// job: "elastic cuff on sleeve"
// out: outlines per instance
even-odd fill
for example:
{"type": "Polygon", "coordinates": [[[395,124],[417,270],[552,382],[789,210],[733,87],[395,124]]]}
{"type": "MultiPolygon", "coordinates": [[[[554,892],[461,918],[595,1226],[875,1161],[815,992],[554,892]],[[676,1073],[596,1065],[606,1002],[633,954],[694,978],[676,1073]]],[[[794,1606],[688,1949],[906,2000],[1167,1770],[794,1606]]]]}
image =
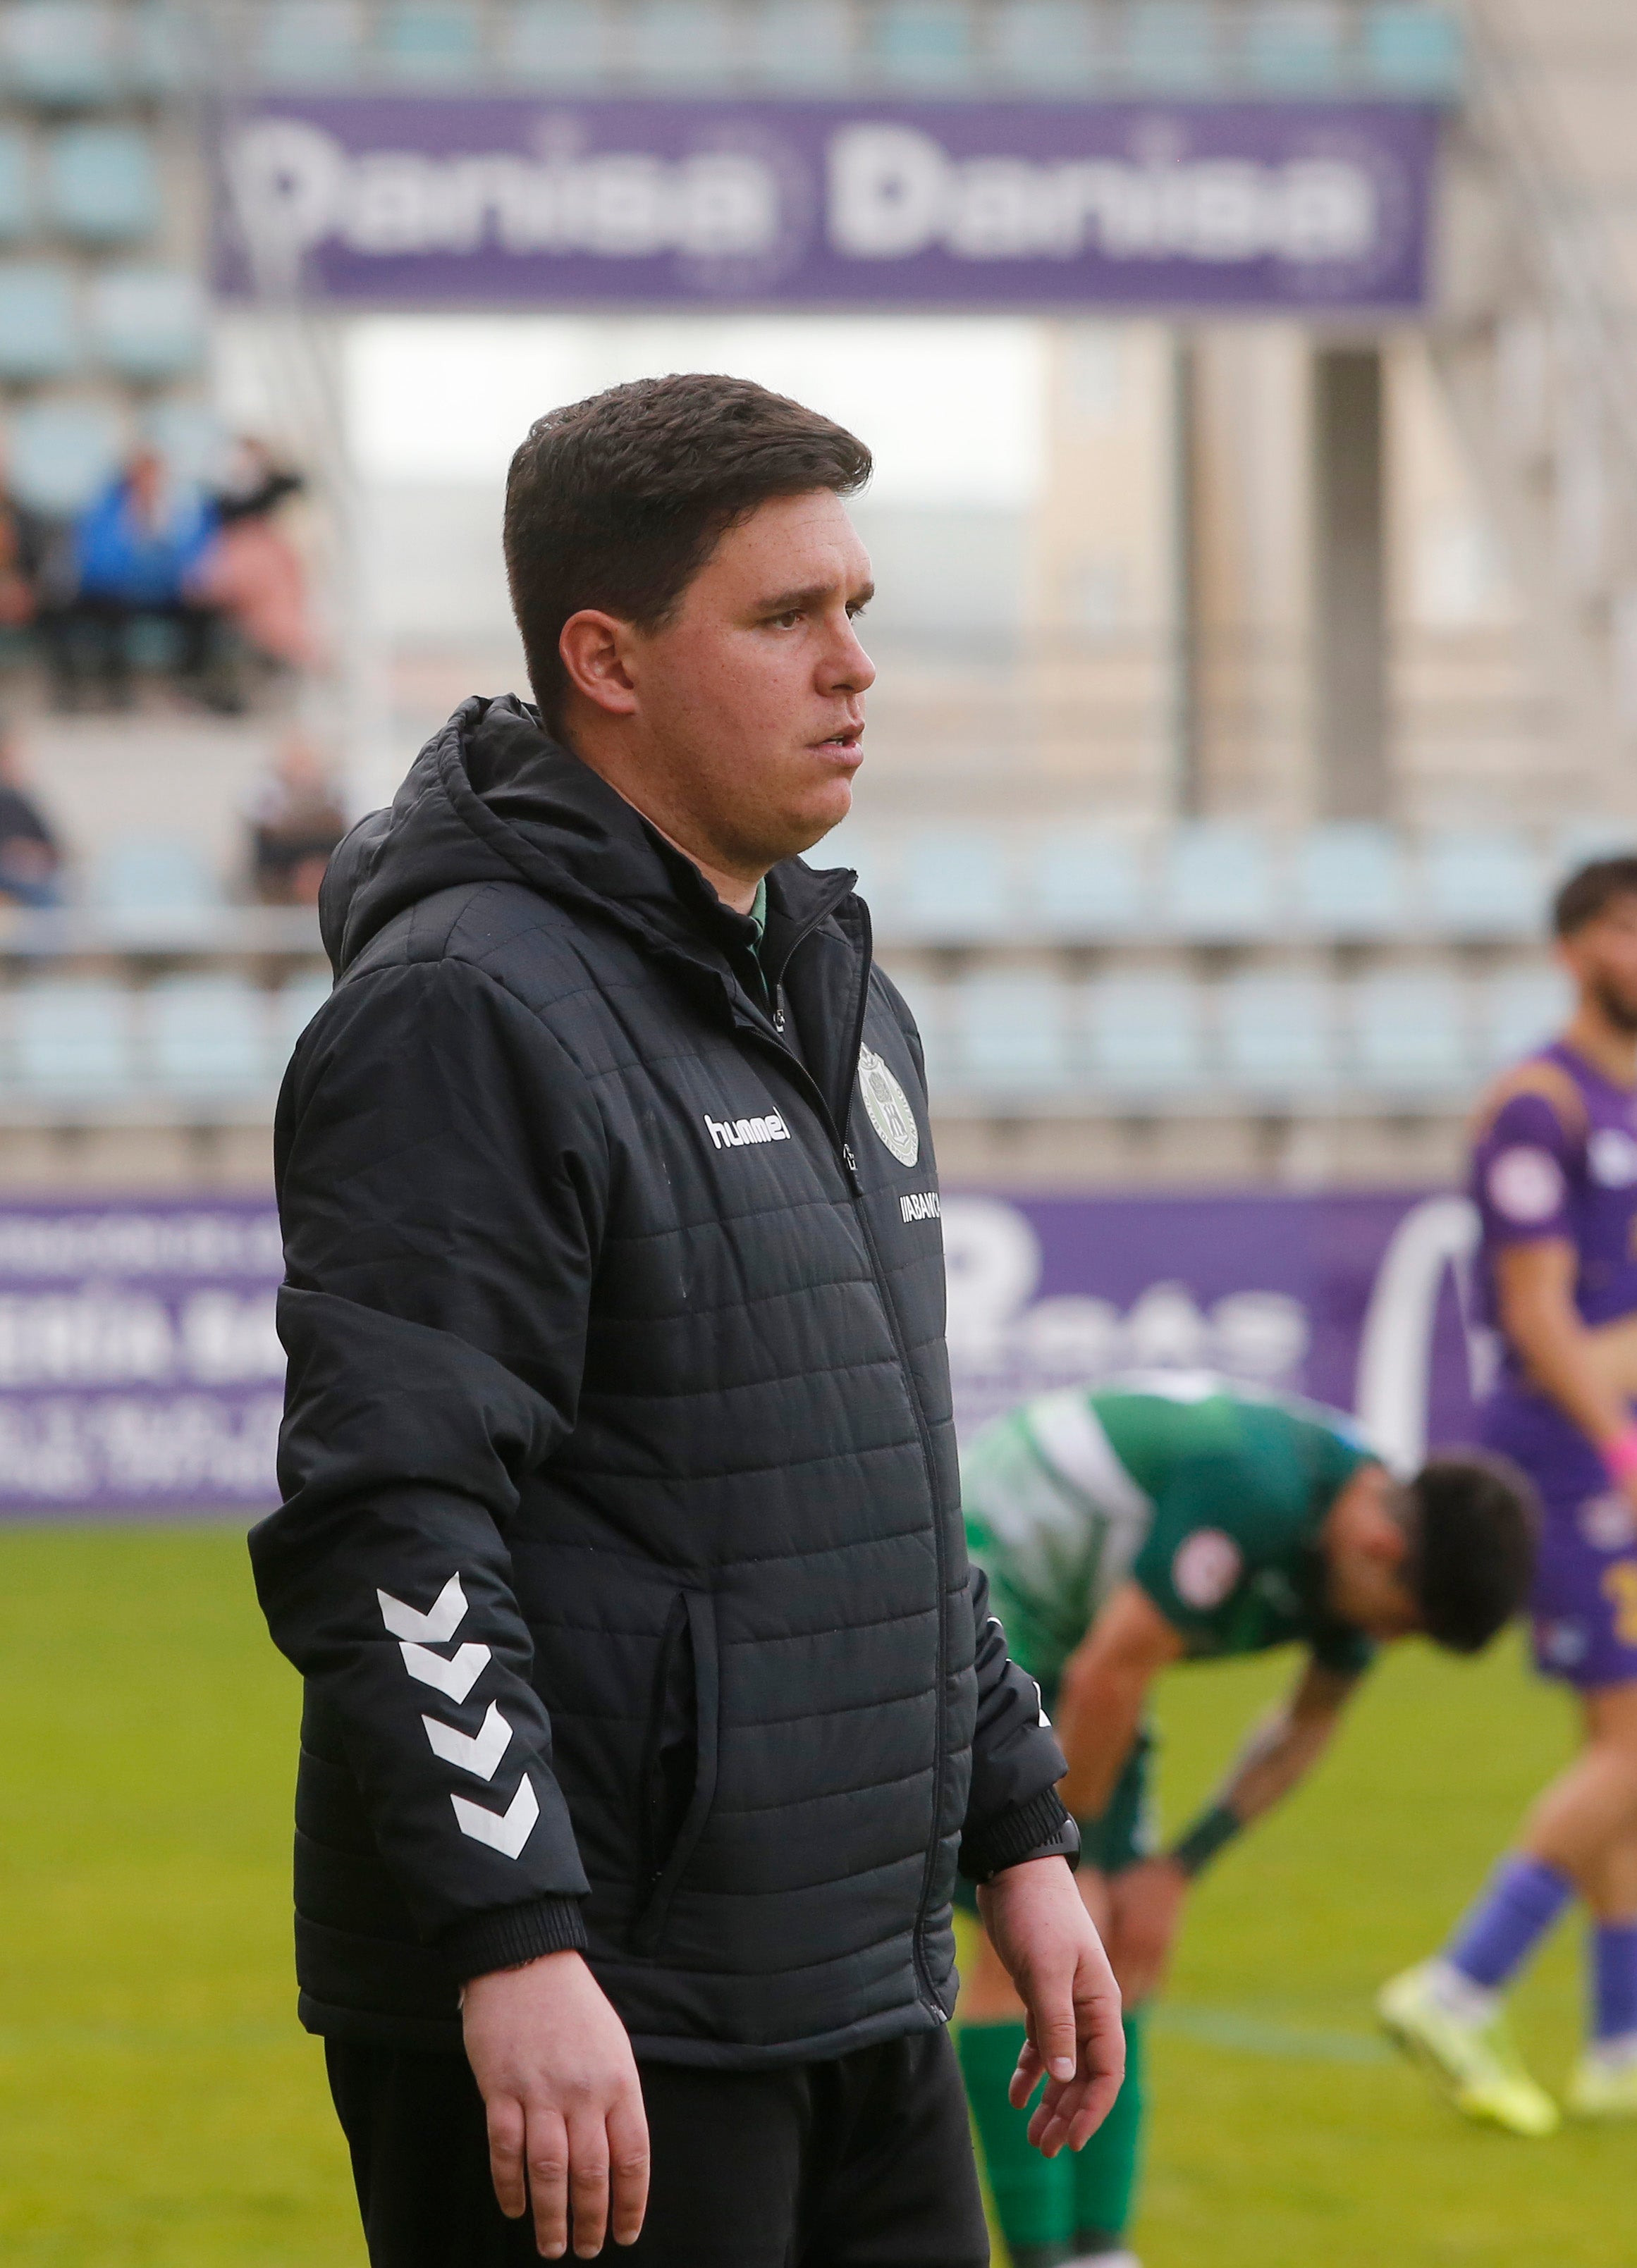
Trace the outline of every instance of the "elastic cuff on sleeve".
{"type": "Polygon", "coordinates": [[[959,1856],[960,1871],[966,1879],[981,1883],[1009,1867],[1035,1858],[1060,1854],[1073,1862],[1079,1856],[1079,1833],[1053,1786],[990,1821],[979,1833],[967,1832],[959,1856]]]}
{"type": "Polygon", "coordinates": [[[548,1954],[564,1950],[584,1950],[589,1943],[579,1898],[549,1895],[516,1905],[487,1911],[453,1926],[439,1939],[439,1949],[461,1984],[475,1977],[504,1969],[519,1967],[548,1954]]]}

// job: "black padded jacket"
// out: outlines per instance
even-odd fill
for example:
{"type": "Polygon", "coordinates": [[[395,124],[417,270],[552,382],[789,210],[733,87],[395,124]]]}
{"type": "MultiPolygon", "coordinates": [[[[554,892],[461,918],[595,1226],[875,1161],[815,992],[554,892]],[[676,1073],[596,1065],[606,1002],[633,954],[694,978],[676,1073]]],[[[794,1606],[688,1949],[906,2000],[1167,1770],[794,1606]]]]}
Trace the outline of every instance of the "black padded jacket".
{"type": "Polygon", "coordinates": [[[647,2058],[741,2067],[824,2056],[945,2021],[951,2003],[953,1882],[1073,1842],[1053,1786],[1063,1764],[1032,1682],[1013,1665],[964,1551],[943,1333],[943,1263],[919,1046],[903,1004],[870,960],[867,917],[846,873],[776,867],[759,968],[752,929],[599,777],[543,736],[534,712],[513,700],[468,702],[419,757],[393,806],[356,828],[333,864],[321,910],[338,983],[294,1053],[277,1116],[277,1175],[288,1266],[279,1321],[290,1362],[279,1509],[252,1533],[254,1573],[274,1638],[306,1680],[295,1846],[298,1955],[303,2021],[321,2033],[432,2048],[458,2045],[461,1978],[579,1946],[647,2058]]]}

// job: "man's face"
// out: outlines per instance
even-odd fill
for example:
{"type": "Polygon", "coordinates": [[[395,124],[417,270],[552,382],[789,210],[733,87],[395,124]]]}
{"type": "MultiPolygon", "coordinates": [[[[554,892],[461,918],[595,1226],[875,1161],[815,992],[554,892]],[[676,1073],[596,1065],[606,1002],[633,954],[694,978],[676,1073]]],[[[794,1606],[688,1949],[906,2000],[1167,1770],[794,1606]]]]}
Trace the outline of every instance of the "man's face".
{"type": "Polygon", "coordinates": [[[1618,1030],[1637,1035],[1637,895],[1626,894],[1615,898],[1596,917],[1560,944],[1559,954],[1581,990],[1618,1030]]]}
{"type": "Polygon", "coordinates": [[[769,501],[728,530],[664,626],[630,633],[626,666],[635,689],[647,762],[660,773],[668,808],[689,810],[724,856],[754,872],[810,847],[847,814],[862,752],[864,696],[876,673],[856,633],[853,621],[873,593],[869,559],[838,497],[822,491],[769,501]]]}

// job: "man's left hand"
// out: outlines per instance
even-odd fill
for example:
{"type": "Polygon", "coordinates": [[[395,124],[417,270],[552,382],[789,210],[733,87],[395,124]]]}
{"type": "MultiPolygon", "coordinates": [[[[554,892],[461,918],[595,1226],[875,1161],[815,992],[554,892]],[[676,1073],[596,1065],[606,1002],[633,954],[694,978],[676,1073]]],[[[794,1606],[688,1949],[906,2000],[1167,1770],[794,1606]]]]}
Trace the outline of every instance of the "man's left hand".
{"type": "Polygon", "coordinates": [[[1141,1861],[1116,1874],[1107,1885],[1110,1915],[1107,1935],[1109,1953],[1125,2005],[1134,2008],[1151,1995],[1162,1981],[1169,1964],[1189,1884],[1183,1868],[1171,1858],[1156,1858],[1141,1861]]]}
{"type": "Polygon", "coordinates": [[[1029,2127],[1029,2141],[1050,2159],[1066,2146],[1078,2151],[1107,2117],[1119,2092],[1125,2066],[1118,1986],[1066,1861],[1053,1856],[1013,1866],[977,1889],[978,1904],[987,1933],[1024,2004],[1028,2037],[1008,2092],[1014,2108],[1022,2109],[1043,2073],[1048,2083],[1029,2127]]]}

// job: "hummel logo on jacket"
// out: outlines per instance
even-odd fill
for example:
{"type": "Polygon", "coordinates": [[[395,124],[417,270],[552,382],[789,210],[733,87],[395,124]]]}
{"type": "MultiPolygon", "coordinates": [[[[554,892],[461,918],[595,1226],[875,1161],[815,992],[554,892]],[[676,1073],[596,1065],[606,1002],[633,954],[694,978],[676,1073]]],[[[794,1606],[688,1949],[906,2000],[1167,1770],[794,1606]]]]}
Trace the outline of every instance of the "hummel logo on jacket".
{"type": "Polygon", "coordinates": [[[298,1955],[304,2021],[320,2033],[458,2048],[460,1981],[563,1947],[582,1947],[645,2058],[736,2066],[818,2058],[942,2023],[953,1999],[950,1897],[958,1860],[976,1876],[1061,1843],[1060,1753],[965,1561],[944,1348],[942,1261],[918,1043],[903,1002],[871,962],[867,917],[847,873],[775,868],[758,976],[753,931],[598,777],[547,740],[522,704],[473,699],[425,748],[391,809],[356,828],[333,865],[322,911],[338,983],[295,1053],[277,1113],[277,1174],[288,1259],[280,1326],[291,1359],[279,1509],[251,1537],[258,1590],[274,1635],[307,1683],[297,1808],[298,1955]]]}

